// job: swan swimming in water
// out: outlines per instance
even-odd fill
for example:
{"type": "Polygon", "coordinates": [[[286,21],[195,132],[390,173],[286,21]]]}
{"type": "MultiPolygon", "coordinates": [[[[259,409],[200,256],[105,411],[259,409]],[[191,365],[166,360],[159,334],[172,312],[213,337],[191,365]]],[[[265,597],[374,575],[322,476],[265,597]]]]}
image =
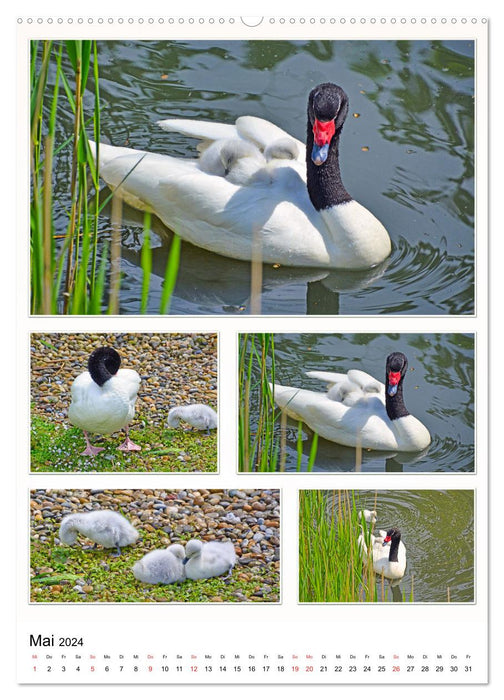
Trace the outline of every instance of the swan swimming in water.
{"type": "MultiPolygon", "coordinates": [[[[380,537],[376,537],[370,533],[370,544],[373,566],[375,573],[389,579],[399,579],[403,577],[406,567],[406,549],[401,539],[401,533],[399,529],[394,527],[386,531],[380,531],[380,537]]],[[[368,555],[368,550],[364,534],[361,534],[358,539],[362,556],[365,560],[368,555]]]]}
{"type": "MultiPolygon", "coordinates": [[[[311,90],[308,99],[306,145],[264,119],[248,116],[239,117],[233,125],[171,118],[157,123],[165,130],[177,132],[200,140],[201,159],[183,159],[99,143],[99,173],[109,187],[136,209],[153,212],[183,239],[195,245],[224,256],[241,260],[257,259],[257,239],[260,244],[260,258],[263,262],[288,266],[357,269],[370,269],[386,259],[392,250],[388,232],[374,215],[352,198],[343,185],[339,162],[339,141],[348,110],[348,97],[341,87],[331,83],[323,83],[311,90]]],[[[96,159],[96,144],[89,142],[96,159]]]]}
{"type": "Polygon", "coordinates": [[[130,440],[128,425],[134,417],[137,394],[141,380],[137,372],[130,369],[120,369],[121,360],[117,351],[110,347],[100,347],[92,352],[88,360],[88,371],[81,373],[74,381],[71,388],[72,400],[68,414],[69,422],[83,430],[86,442],[86,449],[80,454],[94,456],[105,448],[92,446],[87,433],[108,434],[114,433],[124,428],[126,433],[126,441],[118,447],[123,451],[137,451],[142,449],[130,440]]]}
{"type": "Polygon", "coordinates": [[[165,549],[158,549],[148,552],[142,559],[135,563],[132,570],[135,577],[142,582],[154,584],[171,584],[184,581],[186,577],[183,561],[185,557],[185,552],[184,547],[180,544],[173,544],[165,549]]]}
{"type": "Polygon", "coordinates": [[[186,577],[194,580],[215,577],[230,572],[236,562],[236,553],[232,542],[202,542],[194,539],[189,541],[186,545],[185,549],[186,555],[184,561],[186,577]]]}
{"type": "Polygon", "coordinates": [[[211,429],[217,429],[218,421],[217,413],[209,406],[202,404],[192,404],[186,406],[174,407],[169,412],[167,422],[169,427],[174,428],[178,428],[181,421],[185,422],[198,430],[206,430],[208,434],[211,429]]]}
{"type": "Polygon", "coordinates": [[[115,511],[107,510],[96,510],[88,512],[71,514],[67,515],[62,519],[59,531],[59,538],[64,544],[73,545],[76,541],[79,534],[83,535],[95,543],[107,548],[117,548],[117,554],[121,555],[121,547],[131,545],[138,539],[139,533],[125,517],[115,511]]]}
{"type": "Polygon", "coordinates": [[[393,352],[386,359],[386,381],[385,385],[361,370],[351,370],[346,374],[315,371],[307,372],[307,376],[324,381],[328,384],[328,393],[323,393],[279,385],[274,386],[274,401],[293,419],[303,421],[315,432],[326,439],[342,445],[380,450],[394,450],[408,452],[420,451],[430,444],[431,438],[428,430],[417,418],[409,414],[403,400],[403,384],[408,365],[407,357],[402,352],[393,352]]]}

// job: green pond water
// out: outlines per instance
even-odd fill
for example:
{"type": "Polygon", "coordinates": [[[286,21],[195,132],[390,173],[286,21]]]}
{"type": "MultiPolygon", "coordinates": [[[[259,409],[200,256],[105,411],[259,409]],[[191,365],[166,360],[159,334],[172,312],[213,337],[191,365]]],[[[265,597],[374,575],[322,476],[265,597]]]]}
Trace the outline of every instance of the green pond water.
{"type": "MultiPolygon", "coordinates": [[[[382,490],[374,491],[360,490],[355,492],[359,507],[377,511],[377,520],[374,526],[374,533],[397,526],[401,532],[401,540],[406,548],[406,572],[400,583],[392,586],[385,581],[386,601],[400,601],[404,595],[408,602],[412,588],[414,602],[475,602],[474,577],[475,546],[474,531],[474,491],[463,490],[382,490]]],[[[334,501],[337,497],[334,492],[326,492],[327,516],[332,517],[334,501]]]]}

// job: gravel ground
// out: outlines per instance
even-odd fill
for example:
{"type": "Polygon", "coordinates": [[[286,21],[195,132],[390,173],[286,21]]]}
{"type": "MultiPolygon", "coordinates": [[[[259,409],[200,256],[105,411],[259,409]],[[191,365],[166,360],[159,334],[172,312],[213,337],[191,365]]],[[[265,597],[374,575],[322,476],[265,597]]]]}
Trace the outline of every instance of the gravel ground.
{"type": "MultiPolygon", "coordinates": [[[[121,355],[122,367],[136,370],[141,378],[134,419],[129,426],[132,431],[139,431],[137,438],[143,449],[142,453],[128,454],[114,453],[119,462],[110,467],[102,457],[110,459],[111,453],[124,439],[124,435],[104,436],[102,445],[109,446],[108,454],[102,453],[96,458],[78,458],[85,445],[82,431],[72,428],[79,444],[45,455],[43,449],[37,452],[38,464],[34,463],[32,446],[32,470],[63,471],[65,466],[52,468],[56,462],[69,461],[69,467],[79,471],[90,471],[94,466],[103,465],[98,471],[118,471],[139,468],[139,463],[147,459],[149,449],[156,450],[156,462],[167,462],[161,465],[144,464],[146,470],[177,471],[176,462],[192,461],[186,449],[188,438],[178,446],[161,434],[166,425],[168,411],[175,406],[201,402],[217,409],[217,334],[153,334],[123,333],[98,334],[32,333],[31,338],[31,393],[32,415],[37,418],[37,432],[41,431],[40,419],[48,423],[48,433],[44,441],[51,444],[64,439],[63,433],[55,434],[53,428],[69,429],[67,416],[71,397],[70,391],[73,380],[86,369],[89,354],[98,346],[113,346],[121,355]],[[176,456],[159,457],[164,446],[175,447],[176,456]],[[143,441],[141,431],[145,432],[143,441]]],[[[214,442],[213,464],[188,465],[182,470],[216,471],[216,438],[215,433],[207,444],[214,442]]],[[[96,444],[97,437],[92,435],[92,443],[96,444]]],[[[200,462],[204,459],[200,453],[197,458],[200,462]]],[[[195,439],[204,440],[201,433],[195,439]]],[[[203,453],[203,449],[197,448],[196,452],[203,453]]]]}
{"type": "Polygon", "coordinates": [[[31,491],[31,600],[37,602],[274,602],[279,601],[280,567],[280,496],[278,490],[226,490],[210,489],[172,491],[151,489],[137,490],[39,490],[31,491]],[[170,585],[151,585],[137,581],[131,571],[133,564],[149,551],[176,543],[184,544],[192,538],[203,540],[229,540],[233,542],[238,559],[229,581],[221,577],[170,585]],[[123,548],[121,557],[113,557],[113,552],[102,548],[88,549],[92,542],[80,536],[72,548],[59,542],[58,533],[61,520],[67,514],[99,509],[119,510],[141,533],[135,545],[123,548]]]}

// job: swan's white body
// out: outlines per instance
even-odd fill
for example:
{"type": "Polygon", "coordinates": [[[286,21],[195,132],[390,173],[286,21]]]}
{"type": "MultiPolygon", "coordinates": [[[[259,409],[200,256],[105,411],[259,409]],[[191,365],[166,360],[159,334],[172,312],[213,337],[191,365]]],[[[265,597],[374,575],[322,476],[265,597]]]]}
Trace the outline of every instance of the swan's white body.
{"type": "Polygon", "coordinates": [[[72,424],[88,432],[100,434],[109,434],[119,431],[129,424],[133,418],[135,411],[135,404],[140,383],[140,378],[136,370],[126,369],[119,369],[116,375],[107,380],[103,386],[96,384],[88,371],[83,372],[74,381],[71,388],[72,402],[69,409],[68,418],[72,424]]]}
{"type": "Polygon", "coordinates": [[[117,189],[122,198],[133,207],[154,212],[169,228],[194,245],[228,257],[244,260],[260,259],[266,263],[305,267],[368,269],[383,261],[391,253],[390,239],[383,225],[364,207],[352,200],[317,211],[309,199],[306,182],[305,145],[268,121],[256,117],[242,116],[233,125],[187,120],[166,120],[158,123],[166,131],[175,131],[200,140],[201,159],[183,159],[103,144],[99,145],[99,173],[111,189],[117,189]],[[232,142],[245,144],[233,150],[232,142]]]}
{"type": "MultiPolygon", "coordinates": [[[[398,557],[398,561],[389,561],[389,557],[391,549],[390,543],[383,544],[385,536],[388,534],[384,531],[380,531],[380,537],[376,537],[372,534],[369,534],[370,540],[370,554],[372,554],[373,566],[375,573],[389,579],[399,579],[403,577],[406,567],[406,549],[402,541],[399,542],[398,557]]],[[[358,539],[362,556],[365,560],[369,555],[365,537],[362,533],[358,539]]]]}
{"type": "Polygon", "coordinates": [[[233,542],[207,542],[203,543],[198,540],[190,540],[186,546],[185,572],[188,579],[204,579],[219,576],[230,571],[234,566],[236,562],[236,555],[233,542]]]}
{"type": "Polygon", "coordinates": [[[139,533],[124,516],[114,511],[106,510],[97,510],[84,513],[71,514],[64,517],[60,525],[59,538],[63,543],[71,545],[76,542],[78,534],[82,535],[105,548],[124,547],[132,544],[137,540],[139,533]]]}
{"type": "Polygon", "coordinates": [[[193,404],[185,406],[175,407],[169,411],[167,422],[169,427],[177,428],[182,420],[198,430],[204,430],[217,429],[218,421],[217,413],[209,406],[201,404],[193,404]]]}
{"type": "Polygon", "coordinates": [[[142,559],[135,563],[132,570],[135,577],[142,582],[154,584],[158,583],[163,584],[171,584],[184,581],[186,577],[183,562],[185,555],[185,551],[183,546],[179,544],[174,544],[165,549],[157,549],[147,553],[142,559]]]}
{"type": "Polygon", "coordinates": [[[313,371],[307,372],[307,376],[322,380],[328,384],[328,393],[323,393],[279,385],[274,385],[274,401],[294,419],[303,421],[315,432],[326,439],[342,445],[380,450],[394,450],[410,452],[422,450],[430,444],[430,435],[426,427],[414,416],[408,415],[391,420],[387,414],[385,406],[385,385],[361,370],[350,370],[347,374],[313,371]]]}

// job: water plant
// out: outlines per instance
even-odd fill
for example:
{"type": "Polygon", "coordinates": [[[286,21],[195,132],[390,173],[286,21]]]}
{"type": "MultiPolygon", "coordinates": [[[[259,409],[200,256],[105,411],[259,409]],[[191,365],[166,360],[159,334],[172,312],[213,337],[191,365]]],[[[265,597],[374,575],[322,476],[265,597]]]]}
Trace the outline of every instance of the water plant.
{"type": "MultiPolygon", "coordinates": [[[[299,602],[381,602],[390,600],[392,590],[392,600],[398,600],[399,587],[393,590],[388,581],[374,573],[372,555],[363,558],[358,541],[361,530],[370,534],[370,526],[358,512],[362,510],[358,498],[353,491],[343,490],[334,491],[302,490],[299,494],[299,602]]],[[[409,596],[403,589],[399,599],[413,601],[413,582],[409,596]]]]}
{"type": "MultiPolygon", "coordinates": [[[[30,214],[31,314],[119,314],[121,278],[121,201],[111,193],[104,199],[100,199],[99,174],[88,140],[88,132],[99,147],[101,130],[101,109],[99,83],[99,42],[88,40],[72,40],[57,42],[46,41],[31,43],[30,82],[31,92],[30,115],[30,156],[32,193],[30,214]],[[68,191],[65,196],[69,204],[62,218],[60,209],[55,207],[54,178],[55,169],[64,157],[69,163],[68,191]],[[59,121],[62,114],[69,111],[73,116],[73,128],[62,142],[57,142],[61,130],[59,121]],[[107,236],[99,227],[100,215],[112,199],[111,233],[107,236]],[[87,109],[86,90],[93,95],[92,110],[87,109]]],[[[159,312],[167,314],[177,275],[180,256],[180,238],[174,235],[168,260],[159,312]]],[[[151,270],[149,238],[150,217],[146,214],[141,261],[143,280],[139,311],[146,314],[151,270]]]]}
{"type": "MultiPolygon", "coordinates": [[[[239,388],[239,471],[273,472],[286,470],[286,454],[287,414],[275,407],[272,388],[275,382],[275,339],[273,333],[258,333],[256,334],[241,334],[239,342],[239,366],[238,370],[239,388]]],[[[296,471],[301,471],[303,466],[303,425],[299,421],[297,431],[297,450],[296,471]]],[[[305,471],[312,471],[315,463],[318,441],[318,436],[314,433],[305,471]]]]}

